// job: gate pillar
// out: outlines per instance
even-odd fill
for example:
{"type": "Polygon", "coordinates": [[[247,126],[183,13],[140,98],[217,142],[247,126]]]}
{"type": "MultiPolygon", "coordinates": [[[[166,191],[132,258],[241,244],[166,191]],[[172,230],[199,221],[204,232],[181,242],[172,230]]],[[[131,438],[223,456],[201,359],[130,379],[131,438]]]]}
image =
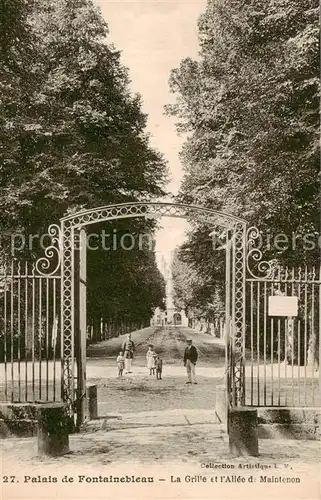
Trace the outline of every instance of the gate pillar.
{"type": "Polygon", "coordinates": [[[77,378],[76,395],[76,424],[77,430],[85,420],[86,406],[86,335],[87,331],[86,308],[86,241],[86,231],[82,227],[75,235],[77,242],[75,246],[75,274],[74,278],[75,284],[75,305],[74,312],[75,334],[75,347],[76,369],[77,378]]]}
{"type": "Polygon", "coordinates": [[[232,239],[232,283],[231,298],[232,302],[231,313],[232,314],[230,332],[230,364],[231,368],[229,389],[230,391],[230,402],[231,406],[243,406],[245,403],[245,312],[246,292],[245,288],[246,278],[246,225],[238,223],[235,226],[232,239]]]}
{"type": "Polygon", "coordinates": [[[61,298],[62,306],[61,319],[62,323],[61,334],[62,335],[61,342],[62,350],[61,354],[62,370],[62,399],[67,405],[70,417],[73,418],[74,388],[74,263],[74,229],[72,225],[69,221],[62,221],[61,227],[62,249],[61,261],[62,271],[62,282],[61,298]]]}

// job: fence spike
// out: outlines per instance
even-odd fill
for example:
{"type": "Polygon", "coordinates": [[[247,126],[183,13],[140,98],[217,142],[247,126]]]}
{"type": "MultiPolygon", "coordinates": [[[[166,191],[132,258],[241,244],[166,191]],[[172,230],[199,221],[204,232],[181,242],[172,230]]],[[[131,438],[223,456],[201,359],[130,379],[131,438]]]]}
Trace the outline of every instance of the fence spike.
{"type": "Polygon", "coordinates": [[[314,265],[312,268],[312,279],[314,282],[316,275],[316,270],[314,265]]]}

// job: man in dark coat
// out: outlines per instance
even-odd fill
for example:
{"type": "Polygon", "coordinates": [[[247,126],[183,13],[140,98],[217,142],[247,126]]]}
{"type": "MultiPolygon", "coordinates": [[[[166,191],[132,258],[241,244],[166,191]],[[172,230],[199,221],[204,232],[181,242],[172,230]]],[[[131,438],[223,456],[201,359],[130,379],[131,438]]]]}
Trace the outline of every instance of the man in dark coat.
{"type": "Polygon", "coordinates": [[[196,347],[192,344],[192,340],[190,339],[188,340],[187,341],[187,346],[184,353],[184,366],[186,366],[188,381],[185,383],[189,384],[192,383],[197,384],[196,379],[195,371],[195,367],[198,357],[198,353],[196,347]]]}

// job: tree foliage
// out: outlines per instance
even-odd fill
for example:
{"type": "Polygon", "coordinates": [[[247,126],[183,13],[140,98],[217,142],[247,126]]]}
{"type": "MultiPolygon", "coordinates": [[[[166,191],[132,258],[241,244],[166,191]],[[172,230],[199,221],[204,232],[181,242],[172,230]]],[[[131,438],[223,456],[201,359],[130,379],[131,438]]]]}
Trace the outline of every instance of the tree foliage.
{"type": "Polygon", "coordinates": [[[195,318],[205,318],[210,321],[216,318],[223,316],[225,311],[224,306],[224,252],[217,253],[214,258],[212,245],[212,241],[208,227],[202,227],[203,231],[191,232],[187,235],[187,241],[179,248],[175,252],[173,262],[173,278],[174,300],[177,307],[185,310],[186,314],[195,318]],[[204,260],[205,253],[207,257],[206,263],[204,260]],[[201,246],[197,245],[201,241],[201,246]]]}
{"type": "MultiPolygon", "coordinates": [[[[200,58],[196,61],[189,58],[183,60],[178,68],[173,70],[170,77],[170,87],[176,98],[176,104],[167,106],[167,113],[177,118],[177,130],[187,136],[181,155],[185,173],[179,199],[184,202],[202,205],[242,217],[260,229],[264,236],[268,231],[273,237],[283,232],[289,239],[288,248],[277,249],[273,244],[263,250],[266,258],[276,258],[281,264],[298,265],[305,263],[314,265],[319,262],[319,247],[316,240],[320,230],[319,175],[319,115],[318,111],[319,93],[318,66],[319,68],[317,1],[290,0],[258,2],[254,0],[209,0],[205,12],[199,19],[200,58]],[[303,246],[302,236],[308,234],[314,245],[303,246]],[[292,232],[297,235],[296,245],[292,248],[292,232]]],[[[213,269],[212,261],[216,261],[216,253],[211,252],[209,233],[193,220],[193,227],[187,245],[192,263],[198,277],[202,277],[215,294],[220,280],[219,275],[213,269]]],[[[198,285],[193,283],[193,293],[197,293],[198,285]]]]}
{"type": "MultiPolygon", "coordinates": [[[[90,0],[1,0],[0,53],[1,86],[0,113],[0,219],[3,247],[11,242],[2,235],[20,231],[26,236],[45,233],[49,224],[58,222],[61,217],[81,209],[115,203],[148,199],[162,195],[166,179],[166,164],[161,154],[150,146],[146,126],[146,115],[141,111],[141,97],[130,92],[128,70],[122,65],[120,52],[108,41],[108,26],[90,0]]],[[[163,292],[159,280],[151,283],[147,273],[157,276],[156,264],[151,256],[141,259],[139,284],[137,263],[131,252],[113,257],[107,252],[98,256],[98,251],[93,257],[99,264],[101,272],[97,275],[95,285],[103,287],[110,275],[111,261],[117,260],[123,275],[110,293],[118,293],[117,300],[120,307],[122,293],[132,286],[126,279],[134,271],[136,294],[126,308],[132,307],[137,314],[140,300],[145,314],[163,292]],[[154,286],[159,287],[157,293],[148,293],[154,286]]],[[[131,231],[145,230],[152,231],[155,225],[150,221],[138,222],[134,218],[131,231]]],[[[34,246],[25,250],[25,256],[37,257],[42,250],[34,246]]],[[[104,301],[108,305],[108,294],[104,301]]]]}
{"type": "Polygon", "coordinates": [[[72,210],[92,206],[138,199],[162,194],[165,167],[161,155],[150,147],[145,131],[146,117],[142,112],[140,97],[131,95],[128,88],[129,78],[126,70],[121,64],[119,51],[106,42],[108,27],[90,1],[82,0],[65,1],[38,0],[27,18],[37,43],[34,56],[28,69],[33,77],[33,92],[23,96],[24,117],[18,116],[13,104],[11,124],[4,108],[2,115],[6,127],[2,127],[3,141],[13,144],[14,152],[4,151],[7,160],[2,172],[2,223],[11,227],[15,226],[34,231],[72,210]]]}
{"type": "Polygon", "coordinates": [[[101,247],[97,250],[88,253],[88,315],[92,318],[100,318],[112,320],[116,323],[121,320],[125,322],[148,322],[156,307],[164,308],[165,286],[165,281],[158,268],[155,259],[155,254],[149,247],[148,239],[141,239],[138,233],[133,233],[125,224],[118,223],[117,225],[105,225],[106,233],[117,235],[107,251],[101,247]],[[131,249],[125,249],[131,247],[131,242],[136,245],[131,249]],[[127,242],[123,245],[119,245],[121,241],[127,242]],[[130,233],[131,237],[126,236],[130,233]]]}
{"type": "MultiPolygon", "coordinates": [[[[232,0],[208,1],[206,12],[199,19],[200,61],[184,59],[178,69],[172,71],[169,85],[177,97],[176,105],[168,106],[167,111],[176,117],[178,130],[189,133],[182,152],[185,176],[180,196],[186,202],[200,204],[240,216],[264,231],[270,231],[275,235],[282,232],[291,238],[292,234],[318,233],[320,225],[319,194],[319,159],[318,138],[319,128],[318,105],[319,92],[318,71],[318,30],[316,1],[286,0],[279,2],[270,1],[264,2],[232,0]]],[[[283,262],[292,263],[298,261],[315,262],[319,248],[304,250],[299,244],[299,249],[271,253],[283,262]]]]}

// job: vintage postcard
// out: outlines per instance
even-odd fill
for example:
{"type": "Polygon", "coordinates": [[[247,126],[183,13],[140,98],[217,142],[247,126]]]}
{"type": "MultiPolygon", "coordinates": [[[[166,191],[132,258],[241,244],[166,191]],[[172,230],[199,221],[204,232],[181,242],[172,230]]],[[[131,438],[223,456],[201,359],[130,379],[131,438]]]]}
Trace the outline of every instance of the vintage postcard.
{"type": "Polygon", "coordinates": [[[321,304],[320,215],[318,3],[310,0],[0,0],[0,498],[4,500],[32,499],[87,500],[160,500],[321,499],[321,382],[320,361],[321,304]]]}

